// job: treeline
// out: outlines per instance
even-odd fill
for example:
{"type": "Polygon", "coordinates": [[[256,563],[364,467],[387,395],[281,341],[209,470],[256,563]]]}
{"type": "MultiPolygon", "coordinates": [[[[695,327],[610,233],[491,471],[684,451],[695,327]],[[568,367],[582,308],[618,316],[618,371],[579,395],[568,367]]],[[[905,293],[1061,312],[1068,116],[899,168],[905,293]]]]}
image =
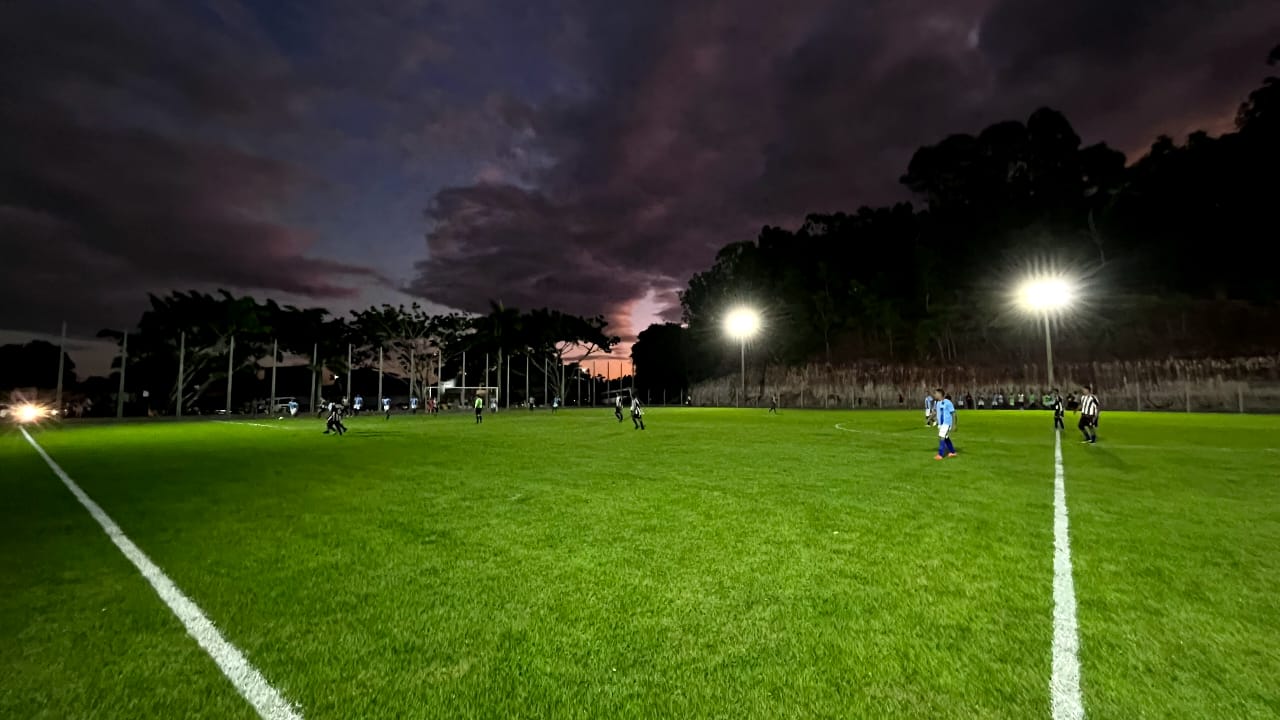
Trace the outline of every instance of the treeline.
{"type": "MultiPolygon", "coordinates": [[[[126,396],[149,396],[148,410],[157,412],[214,407],[225,404],[228,375],[234,387],[250,388],[233,397],[235,407],[259,395],[264,369],[275,363],[302,363],[314,376],[327,369],[341,385],[349,370],[380,368],[423,392],[441,380],[456,380],[467,374],[467,385],[476,386],[487,380],[491,386],[500,387],[508,376],[524,379],[527,367],[537,369],[540,386],[545,383],[552,394],[564,396],[570,384],[586,372],[584,362],[597,353],[608,353],[620,339],[608,333],[604,317],[585,318],[545,309],[522,311],[494,304],[487,315],[431,314],[416,304],[409,307],[385,305],[351,313],[350,317],[332,316],[328,311],[259,301],[222,291],[212,294],[192,291],[150,296],[148,308],[131,331],[103,330],[98,336],[113,339],[122,351],[113,363],[116,381],[124,359],[126,396]],[[523,356],[516,367],[505,367],[512,356],[523,356]]],[[[86,385],[100,389],[114,386],[96,380],[86,385]]],[[[351,389],[339,387],[340,397],[351,389]]]]}
{"type": "MultiPolygon", "coordinates": [[[[1238,108],[1235,131],[1215,138],[1198,131],[1181,143],[1161,136],[1136,163],[1104,144],[1085,146],[1063,114],[1040,108],[1026,120],[996,123],[976,135],[957,134],[915,152],[901,180],[919,202],[808,216],[798,229],[764,227],[757,238],[724,246],[710,269],[696,274],[681,295],[684,325],[654,326],[641,333],[633,352],[639,385],[646,389],[681,387],[738,370],[737,348],[720,329],[724,313],[739,304],[760,309],[767,325],[748,353],[757,374],[765,364],[844,363],[869,360],[894,363],[994,365],[1021,364],[1043,355],[1042,329],[1018,314],[1011,299],[1022,278],[1035,273],[1064,273],[1079,283],[1081,297],[1074,312],[1055,327],[1056,349],[1066,360],[1120,360],[1155,357],[1242,356],[1271,352],[1280,346],[1276,276],[1270,267],[1280,205],[1280,79],[1270,76],[1238,108]]],[[[1280,64],[1280,46],[1268,60],[1280,64]]]]}

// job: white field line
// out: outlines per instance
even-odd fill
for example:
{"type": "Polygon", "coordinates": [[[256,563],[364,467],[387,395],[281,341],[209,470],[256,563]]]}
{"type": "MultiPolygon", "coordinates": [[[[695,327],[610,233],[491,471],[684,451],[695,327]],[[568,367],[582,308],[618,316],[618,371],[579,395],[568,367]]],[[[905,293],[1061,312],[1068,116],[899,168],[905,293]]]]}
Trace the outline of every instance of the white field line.
{"type": "Polygon", "coordinates": [[[1052,668],[1050,683],[1052,718],[1056,720],[1082,720],[1085,716],[1080,686],[1079,641],[1076,612],[1077,608],[1070,555],[1067,508],[1060,432],[1056,432],[1054,453],[1055,467],[1054,498],[1054,568],[1053,591],[1054,604],[1053,625],[1052,668]]]}
{"type": "Polygon", "coordinates": [[[145,578],[176,617],[181,621],[189,635],[204,649],[239,692],[265,720],[301,720],[302,716],[250,663],[236,647],[227,641],[197,605],[183,594],[167,575],[144,554],[124,533],[121,529],[66,473],[44,450],[23,427],[21,433],[55,474],[100,525],[112,541],[145,578]]]}
{"type": "Polygon", "coordinates": [[[295,428],[283,427],[283,426],[245,421],[217,420],[216,422],[227,424],[231,424],[248,426],[266,428],[280,430],[290,430],[295,428]]]}
{"type": "MultiPolygon", "coordinates": [[[[1083,720],[1085,716],[1080,685],[1079,644],[1074,587],[1070,554],[1064,472],[1061,447],[1061,432],[1055,432],[1054,535],[1053,623],[1052,666],[1050,682],[1051,711],[1053,720],[1083,720]]],[[[848,432],[882,435],[894,434],[848,428],[836,423],[836,429],[848,432]]],[[[1013,442],[994,439],[993,442],[1013,442]]]]}
{"type": "MultiPolygon", "coordinates": [[[[1223,447],[1196,445],[1180,446],[1162,446],[1106,443],[1102,446],[1106,448],[1125,450],[1143,450],[1169,452],[1201,450],[1231,453],[1241,453],[1242,449],[1223,447]]],[[[887,436],[917,437],[905,431],[892,433],[863,429],[848,428],[841,423],[836,423],[835,429],[852,433],[887,436]]],[[[979,444],[991,443],[1000,444],[1021,445],[1026,446],[1027,442],[988,437],[979,439],[979,444]]],[[[1280,448],[1262,448],[1263,452],[1280,453],[1280,448]]]]}

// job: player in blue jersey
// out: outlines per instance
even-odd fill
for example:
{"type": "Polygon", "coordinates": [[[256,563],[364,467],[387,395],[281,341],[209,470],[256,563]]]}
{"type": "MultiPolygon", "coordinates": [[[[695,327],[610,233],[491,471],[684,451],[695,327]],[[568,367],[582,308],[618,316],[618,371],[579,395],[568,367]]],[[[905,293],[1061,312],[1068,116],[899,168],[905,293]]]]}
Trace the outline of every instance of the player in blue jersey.
{"type": "Polygon", "coordinates": [[[938,450],[935,460],[942,460],[946,457],[956,457],[957,453],[949,435],[955,424],[956,410],[951,400],[945,396],[943,389],[939,388],[934,391],[934,410],[939,439],[938,450]]]}
{"type": "Polygon", "coordinates": [[[926,426],[932,426],[936,424],[936,398],[931,394],[925,395],[924,414],[926,426]]]}

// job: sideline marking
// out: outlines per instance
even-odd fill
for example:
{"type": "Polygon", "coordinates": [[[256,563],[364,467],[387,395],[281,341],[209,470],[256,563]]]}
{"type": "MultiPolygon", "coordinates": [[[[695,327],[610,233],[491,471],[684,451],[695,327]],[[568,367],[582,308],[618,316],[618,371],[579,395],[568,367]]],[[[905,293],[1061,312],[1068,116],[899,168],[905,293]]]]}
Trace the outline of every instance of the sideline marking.
{"type": "Polygon", "coordinates": [[[289,428],[277,425],[245,421],[223,420],[217,420],[216,422],[227,424],[232,424],[248,426],[282,430],[288,430],[293,428],[289,428]]]}
{"type": "Polygon", "coordinates": [[[302,716],[250,663],[238,649],[226,640],[198,606],[183,594],[167,575],[144,554],[125,534],[121,529],[70,477],[45,451],[24,428],[20,429],[23,436],[82,505],[100,525],[112,541],[145,578],[172,612],[182,623],[188,633],[215,662],[223,673],[264,720],[301,720],[302,716]]]}
{"type": "Polygon", "coordinates": [[[1061,432],[1055,432],[1054,533],[1054,569],[1053,592],[1054,603],[1052,665],[1050,684],[1052,717],[1056,720],[1082,720],[1085,716],[1080,686],[1079,641],[1076,611],[1077,607],[1071,564],[1063,462],[1061,448],[1061,432]]]}
{"type": "MultiPolygon", "coordinates": [[[[1084,720],[1085,715],[1080,684],[1079,645],[1078,626],[1076,612],[1077,608],[1070,555],[1067,508],[1065,494],[1065,480],[1061,446],[1061,432],[1055,432],[1054,459],[1055,472],[1054,489],[1054,549],[1052,666],[1050,684],[1051,713],[1053,720],[1084,720]]],[[[890,433],[847,428],[837,423],[834,428],[847,432],[886,435],[890,433]]]]}

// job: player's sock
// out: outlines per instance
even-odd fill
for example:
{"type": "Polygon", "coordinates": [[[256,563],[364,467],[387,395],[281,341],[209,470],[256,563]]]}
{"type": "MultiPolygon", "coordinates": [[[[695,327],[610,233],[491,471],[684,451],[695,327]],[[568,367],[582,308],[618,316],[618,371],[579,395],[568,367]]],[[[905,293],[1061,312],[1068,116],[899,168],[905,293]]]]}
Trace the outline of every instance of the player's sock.
{"type": "Polygon", "coordinates": [[[940,439],[939,441],[938,456],[945,456],[947,453],[947,441],[940,439]]]}
{"type": "Polygon", "coordinates": [[[956,451],[952,442],[948,437],[944,443],[949,454],[955,454],[956,451]]]}

